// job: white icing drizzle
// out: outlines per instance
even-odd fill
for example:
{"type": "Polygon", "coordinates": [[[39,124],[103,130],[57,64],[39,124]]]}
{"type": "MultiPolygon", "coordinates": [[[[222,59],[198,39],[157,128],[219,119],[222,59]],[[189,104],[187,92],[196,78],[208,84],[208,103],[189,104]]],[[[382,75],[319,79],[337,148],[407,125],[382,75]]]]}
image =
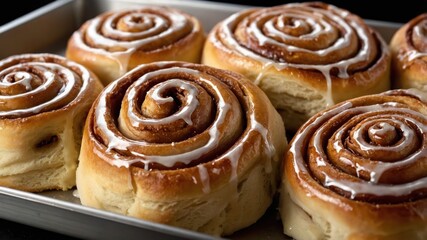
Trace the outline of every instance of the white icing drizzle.
{"type": "MultiPolygon", "coordinates": [[[[264,142],[264,145],[266,152],[267,157],[265,165],[265,169],[267,173],[272,172],[272,156],[274,155],[275,149],[273,144],[271,140],[268,136],[268,130],[255,119],[255,115],[251,113],[251,127],[249,132],[239,142],[247,142],[249,136],[251,131],[256,131],[261,135],[264,142]]],[[[240,144],[230,150],[223,156],[229,158],[232,168],[232,174],[230,180],[231,181],[237,180],[238,162],[243,151],[243,144],[240,144]]]]}
{"type": "MultiPolygon", "coordinates": [[[[358,145],[363,151],[370,151],[389,150],[399,152],[406,148],[410,143],[409,139],[415,135],[414,131],[404,123],[394,119],[384,119],[398,124],[403,134],[403,140],[398,145],[390,146],[378,146],[372,145],[366,142],[363,136],[365,130],[366,132],[366,126],[371,122],[366,122],[360,126],[357,130],[353,132],[353,136],[352,137],[358,145]]],[[[388,125],[390,129],[394,129],[392,126],[384,122],[379,123],[386,126],[388,125]]],[[[383,131],[387,130],[387,128],[379,130],[375,130],[376,132],[383,131]]],[[[421,124],[417,120],[414,124],[421,124]]],[[[375,131],[371,127],[368,131],[375,131]]],[[[375,119],[372,121],[380,121],[382,120],[375,119]]],[[[409,122],[413,119],[408,119],[409,122]]]]}
{"type": "MultiPolygon", "coordinates": [[[[5,111],[0,111],[0,117],[12,117],[33,115],[42,112],[50,110],[50,106],[65,99],[76,86],[77,82],[81,80],[82,84],[77,95],[74,99],[79,99],[81,94],[83,94],[87,89],[90,78],[90,74],[86,69],[75,63],[69,62],[62,58],[48,54],[35,54],[31,55],[23,55],[6,59],[0,63],[0,67],[1,71],[10,72],[3,77],[10,78],[16,78],[20,80],[12,84],[23,84],[26,88],[27,92],[19,93],[15,95],[0,95],[0,103],[26,98],[31,98],[48,90],[51,85],[58,81],[62,81],[62,87],[54,97],[38,105],[28,105],[28,108],[20,109],[16,109],[5,111]],[[42,72],[44,80],[41,85],[34,88],[30,85],[34,78],[31,74],[21,71],[11,72],[14,68],[19,69],[25,68],[34,68],[38,69],[37,71],[42,72]],[[43,62],[42,56],[46,56],[57,59],[59,63],[51,62],[43,62]],[[15,61],[21,58],[23,63],[18,63],[7,68],[3,69],[3,65],[8,65],[11,61],[15,61]],[[77,68],[82,72],[80,76],[75,72],[70,69],[77,68]],[[28,59],[35,59],[35,61],[28,61],[28,59]]],[[[13,85],[2,80],[0,84],[4,86],[13,85]]],[[[69,101],[63,105],[69,104],[69,101]]]]}
{"type": "Polygon", "coordinates": [[[364,170],[366,170],[366,169],[362,167],[364,166],[362,166],[358,163],[356,163],[356,169],[357,177],[360,177],[360,172],[364,170]]]}
{"type": "Polygon", "coordinates": [[[418,89],[414,88],[410,88],[412,89],[402,89],[401,91],[406,93],[407,94],[412,95],[416,97],[420,100],[425,103],[427,103],[427,93],[418,89]]]}
{"type": "MultiPolygon", "coordinates": [[[[396,145],[390,146],[378,146],[367,143],[363,137],[363,129],[366,129],[366,125],[370,125],[370,121],[363,124],[353,133],[352,140],[356,144],[364,151],[386,151],[391,153],[396,152],[400,152],[408,147],[408,145],[412,143],[411,139],[416,133],[404,123],[390,116],[388,119],[384,119],[384,121],[388,121],[395,122],[399,127],[402,132],[403,141],[396,145]]],[[[419,158],[427,153],[427,149],[421,148],[404,159],[394,162],[377,162],[375,165],[368,161],[355,165],[352,163],[348,165],[356,167],[357,171],[364,170],[371,173],[370,183],[378,183],[378,181],[384,172],[390,169],[396,168],[400,168],[413,163],[419,159],[419,158]]],[[[366,112],[378,111],[385,108],[391,108],[387,105],[372,105],[370,106],[365,106],[354,108],[351,110],[366,112]]],[[[326,126],[322,126],[320,131],[316,133],[315,138],[316,152],[323,152],[320,142],[321,137],[321,133],[326,126]]],[[[413,125],[418,126],[418,132],[427,132],[427,127],[420,127],[424,125],[413,118],[405,118],[407,122],[412,122],[413,125]]],[[[422,118],[426,118],[419,113],[409,109],[400,108],[394,110],[401,114],[405,113],[415,115],[422,118]]],[[[333,146],[338,146],[344,133],[344,127],[338,131],[336,137],[335,136],[333,146]]],[[[371,120],[385,124],[385,122],[381,122],[383,118],[371,120]]],[[[343,149],[339,148],[334,150],[340,151],[343,149]]]]}
{"type": "MultiPolygon", "coordinates": [[[[316,129],[316,127],[320,126],[325,120],[330,118],[352,107],[352,102],[345,102],[345,103],[332,109],[328,111],[322,112],[321,115],[314,119],[315,120],[309,124],[311,125],[305,125],[300,129],[304,128],[304,130],[295,135],[293,139],[293,144],[290,145],[289,152],[292,153],[294,161],[293,162],[294,168],[297,174],[300,174],[301,171],[307,174],[307,170],[303,162],[304,156],[302,149],[304,145],[304,139],[308,137],[309,133],[311,136],[316,129]]],[[[324,152],[319,148],[318,144],[315,144],[316,152],[324,152]]],[[[318,157],[317,162],[325,164],[324,160],[318,157]]],[[[314,141],[320,142],[320,139],[314,141]]]]}
{"type": "Polygon", "coordinates": [[[407,54],[404,55],[404,59],[405,58],[410,62],[411,62],[416,59],[423,57],[426,57],[427,55],[427,53],[423,53],[419,52],[416,50],[411,50],[405,53],[407,54]]]}
{"type": "MultiPolygon", "coordinates": [[[[293,28],[297,28],[303,26],[309,26],[312,28],[310,32],[297,36],[289,35],[279,30],[275,27],[275,22],[271,19],[267,21],[264,25],[264,27],[269,33],[272,37],[278,37],[284,39],[290,39],[295,40],[303,38],[310,39],[316,36],[321,33],[330,33],[334,30],[331,25],[321,19],[317,19],[320,21],[317,24],[315,20],[303,15],[289,13],[287,16],[292,17],[296,19],[293,23],[293,28]]],[[[249,31],[254,33],[259,37],[260,45],[263,45],[267,42],[292,47],[292,46],[278,42],[271,38],[265,37],[259,30],[254,23],[251,23],[249,31]]],[[[284,28],[285,26],[283,18],[283,14],[278,17],[277,26],[280,28],[284,28]]]]}
{"type": "MultiPolygon", "coordinates": [[[[243,143],[247,142],[251,132],[256,131],[260,134],[264,142],[264,145],[267,157],[265,165],[266,172],[271,172],[272,168],[271,161],[275,151],[275,148],[270,137],[268,135],[268,130],[261,124],[257,121],[254,113],[250,113],[250,128],[247,134],[245,134],[243,138],[239,141],[243,143]]],[[[243,144],[237,144],[223,155],[229,159],[232,167],[232,173],[230,181],[237,180],[238,162],[243,151],[243,144]]],[[[249,109],[253,109],[252,105],[249,109]]]]}
{"type": "Polygon", "coordinates": [[[238,161],[240,157],[243,152],[243,145],[238,145],[236,148],[232,149],[225,155],[229,160],[232,167],[230,181],[237,181],[238,163],[238,161]]]}
{"type": "Polygon", "coordinates": [[[424,58],[422,57],[427,57],[427,53],[423,53],[416,50],[410,50],[399,56],[399,58],[401,61],[405,61],[406,59],[406,62],[404,62],[402,68],[403,66],[403,70],[404,69],[408,68],[413,61],[417,59],[424,58]]]}
{"type": "Polygon", "coordinates": [[[258,85],[260,84],[262,79],[263,79],[266,72],[272,67],[273,67],[273,66],[272,62],[269,62],[263,65],[261,70],[257,76],[254,82],[257,86],[258,85]]]}
{"type": "MultiPolygon", "coordinates": [[[[369,121],[375,121],[384,128],[377,131],[391,131],[395,128],[387,122],[392,122],[397,126],[402,134],[401,142],[395,145],[387,146],[383,146],[371,145],[364,140],[362,130],[356,130],[353,134],[352,141],[365,151],[385,150],[391,152],[400,152],[413,137],[416,132],[423,133],[424,139],[421,140],[421,147],[412,152],[407,156],[394,162],[364,161],[358,163],[354,163],[349,159],[341,156],[339,160],[349,166],[355,168],[357,177],[361,171],[367,171],[370,175],[370,180],[350,181],[335,177],[323,172],[325,178],[323,185],[326,187],[334,186],[350,193],[353,200],[359,194],[368,194],[378,196],[399,196],[408,195],[427,186],[427,177],[423,177],[407,183],[393,184],[379,184],[378,182],[382,174],[388,170],[393,169],[400,169],[415,163],[427,155],[426,141],[425,136],[427,132],[427,127],[417,119],[427,120],[426,116],[412,109],[401,107],[395,103],[388,103],[353,107],[351,102],[348,101],[334,108],[324,112],[309,123],[303,126],[301,131],[294,137],[294,141],[290,147],[290,152],[293,156],[293,166],[298,176],[310,174],[306,164],[307,160],[304,159],[306,148],[304,144],[306,138],[312,136],[313,145],[318,156],[315,160],[316,164],[323,167],[328,165],[327,158],[322,145],[322,136],[328,127],[326,122],[334,122],[343,116],[363,114],[377,111],[380,117],[369,119],[361,125],[359,129],[370,129],[366,126],[372,125],[369,121]],[[390,110],[394,112],[381,115],[381,111],[387,111],[390,110]],[[416,126],[418,129],[412,129],[408,126],[416,126]]],[[[342,126],[335,134],[332,144],[334,150],[338,153],[344,150],[340,144],[343,135],[346,128],[342,126]]],[[[393,91],[386,93],[391,95],[393,91]]]]}
{"type": "Polygon", "coordinates": [[[78,189],[74,189],[76,190],[73,190],[72,195],[76,198],[80,198],[80,197],[78,189]]]}
{"type": "MultiPolygon", "coordinates": [[[[413,61],[414,59],[422,57],[426,57],[427,55],[427,53],[425,52],[410,51],[408,55],[408,59],[409,61],[413,61]]],[[[422,27],[420,25],[416,25],[413,30],[414,30],[416,37],[421,38],[425,38],[423,34],[422,33],[422,27]]]]}
{"type": "MultiPolygon", "coordinates": [[[[133,160],[122,160],[121,156],[117,155],[115,160],[113,160],[113,164],[119,167],[123,166],[128,167],[134,163],[139,162],[143,162],[147,168],[149,163],[157,163],[167,167],[173,167],[177,162],[188,164],[195,159],[199,158],[206,152],[211,151],[217,147],[218,143],[218,137],[219,133],[218,128],[224,121],[227,114],[230,108],[229,104],[225,102],[219,90],[215,84],[205,79],[201,79],[204,81],[214,90],[219,98],[218,101],[218,110],[217,117],[213,122],[209,130],[210,137],[208,142],[204,145],[197,149],[194,149],[183,153],[170,156],[152,155],[148,156],[142,153],[136,152],[130,152],[135,156],[139,157],[139,159],[133,160]]],[[[112,91],[116,87],[116,83],[109,85],[100,98],[99,104],[96,108],[95,113],[96,124],[107,137],[108,139],[107,149],[110,151],[115,149],[120,150],[128,150],[128,148],[131,144],[138,145],[150,145],[150,143],[140,141],[136,141],[131,139],[127,139],[120,135],[115,134],[116,129],[113,128],[114,126],[109,125],[103,117],[103,113],[106,112],[106,99],[105,95],[112,91]]],[[[177,67],[173,70],[199,75],[199,71],[186,68],[177,67]]],[[[138,80],[138,84],[140,84],[148,79],[143,77],[138,80]]]]}
{"type": "MultiPolygon", "coordinates": [[[[319,166],[326,166],[326,165],[325,161],[321,158],[316,158],[316,165],[319,166]]],[[[346,160],[348,160],[347,158],[346,160]]]]}
{"type": "MultiPolygon", "coordinates": [[[[401,55],[398,56],[401,61],[408,61],[403,64],[403,68],[405,69],[406,68],[416,59],[427,57],[427,52],[422,52],[419,50],[411,48],[411,49],[406,51],[401,55]]],[[[415,38],[424,39],[424,41],[427,41],[426,37],[423,33],[421,24],[424,22],[425,25],[426,20],[424,20],[420,24],[416,25],[412,28],[414,36],[411,37],[415,38]]]]}
{"type": "MultiPolygon", "coordinates": [[[[313,69],[319,71],[324,75],[326,83],[326,100],[327,106],[333,105],[331,69],[338,69],[338,78],[349,78],[348,70],[349,66],[368,59],[371,46],[368,37],[371,34],[356,21],[351,18],[343,19],[348,16],[350,12],[333,7],[332,11],[301,5],[303,4],[288,4],[279,10],[264,11],[263,14],[271,16],[279,16],[279,21],[282,16],[289,16],[298,19],[297,25],[301,25],[304,18],[304,24],[308,24],[312,28],[311,32],[297,37],[286,34],[281,31],[276,29],[275,25],[272,21],[276,18],[266,21],[263,27],[267,29],[272,36],[277,36],[283,39],[305,39],[310,38],[315,39],[320,34],[325,34],[332,31],[334,27],[328,22],[323,20],[322,15],[330,19],[343,28],[344,32],[342,36],[338,39],[330,46],[324,49],[314,50],[307,49],[283,43],[265,35],[258,26],[258,21],[251,22],[247,30],[250,35],[254,36],[261,45],[268,43],[290,52],[305,52],[322,57],[349,45],[351,35],[356,34],[360,43],[360,48],[356,55],[346,59],[331,63],[313,64],[301,64],[289,62],[277,62],[259,55],[251,50],[244,47],[235,39],[233,31],[242,18],[251,13],[251,10],[245,10],[234,14],[222,22],[219,32],[219,39],[214,39],[213,44],[217,47],[223,49],[227,47],[240,54],[255,60],[264,65],[261,72],[256,78],[255,83],[259,83],[264,74],[265,69],[273,66],[279,71],[285,68],[313,69]]],[[[381,51],[387,52],[386,43],[377,34],[376,36],[381,43],[381,51]]],[[[259,17],[256,19],[264,19],[264,17],[259,17]]]]}
{"type": "MultiPolygon", "coordinates": [[[[174,39],[179,40],[183,36],[174,36],[177,32],[181,32],[184,28],[190,24],[189,19],[181,13],[172,9],[166,8],[160,8],[151,6],[146,9],[152,9],[160,13],[158,15],[154,13],[144,12],[144,8],[137,10],[124,10],[115,12],[107,16],[103,15],[98,16],[90,20],[87,29],[83,34],[82,30],[74,32],[73,37],[77,46],[86,51],[91,52],[105,56],[117,62],[120,68],[120,75],[125,74],[128,70],[129,59],[133,53],[141,47],[156,43],[162,42],[162,39],[174,39]],[[126,24],[134,28],[137,28],[141,31],[132,32],[122,31],[114,27],[114,23],[118,18],[122,18],[126,24]],[[89,46],[84,39],[83,35],[93,41],[94,46],[89,46]],[[142,19],[137,23],[131,20],[135,18],[142,19]],[[112,38],[108,36],[113,36],[118,39],[112,38]],[[110,48],[115,50],[110,52],[110,48]],[[103,33],[108,34],[104,37],[103,33]]],[[[188,34],[197,30],[192,29],[188,34]]]]}
{"type": "MultiPolygon", "coordinates": [[[[388,123],[384,122],[382,122],[377,125],[381,128],[369,128],[368,133],[378,138],[378,136],[382,136],[386,134],[387,132],[394,131],[395,129],[393,126],[388,123]]],[[[357,138],[361,138],[360,133],[359,131],[359,136],[358,134],[357,138]]],[[[406,126],[401,124],[401,127],[407,128],[406,126]]],[[[408,134],[405,134],[405,135],[406,139],[408,136],[406,136],[408,134]]],[[[406,133],[405,130],[404,133],[406,133]]]]}
{"type": "Polygon", "coordinates": [[[272,159],[276,150],[273,144],[271,144],[271,139],[269,139],[268,130],[257,121],[254,114],[253,114],[249,117],[251,117],[251,129],[258,131],[261,135],[264,142],[264,146],[266,151],[266,172],[269,173],[272,171],[272,159]]]}
{"type": "MultiPolygon", "coordinates": [[[[184,107],[174,114],[170,116],[163,118],[159,119],[155,119],[141,118],[141,116],[135,114],[137,107],[135,101],[133,101],[138,93],[136,88],[131,88],[128,95],[127,100],[129,102],[128,115],[132,122],[134,126],[138,127],[138,124],[152,125],[163,124],[167,124],[176,121],[180,119],[184,120],[188,125],[192,125],[191,117],[193,113],[198,106],[199,102],[197,98],[198,90],[197,88],[191,85],[188,81],[184,81],[179,79],[171,79],[164,82],[158,84],[152,88],[153,92],[147,92],[152,95],[154,100],[158,101],[160,103],[173,102],[173,97],[162,98],[160,94],[164,91],[171,88],[180,88],[188,92],[188,96],[186,98],[186,102],[184,107]]],[[[137,86],[156,75],[163,74],[172,73],[176,71],[180,71],[194,74],[197,72],[189,69],[184,70],[177,68],[170,68],[166,69],[162,69],[145,74],[133,84],[137,86]]]]}
{"type": "Polygon", "coordinates": [[[112,23],[111,22],[122,14],[114,14],[108,17],[105,21],[100,17],[93,19],[86,32],[87,36],[94,41],[97,45],[104,46],[108,48],[119,47],[127,50],[124,51],[133,51],[139,47],[162,39],[171,36],[176,31],[183,29],[188,22],[187,18],[183,15],[179,14],[176,12],[171,12],[168,16],[170,20],[163,19],[163,16],[144,13],[130,13],[141,15],[148,14],[149,18],[154,20],[154,26],[147,31],[134,33],[130,32],[123,32],[111,27],[112,23]],[[132,35],[135,40],[127,41],[121,41],[106,37],[98,33],[98,30],[101,26],[105,33],[119,37],[124,37],[132,35]],[[153,33],[159,33],[158,35],[150,35],[153,33]],[[167,25],[168,21],[172,25],[167,25]]]}
{"type": "Polygon", "coordinates": [[[326,94],[326,106],[331,106],[335,103],[332,97],[332,80],[330,74],[330,70],[332,69],[318,69],[324,76],[326,80],[326,85],[327,89],[326,94]]]}
{"type": "MultiPolygon", "coordinates": [[[[3,78],[7,81],[0,82],[0,86],[6,86],[18,84],[25,86],[25,89],[28,91],[32,90],[31,82],[32,78],[31,74],[27,72],[19,71],[20,72],[15,72],[9,73],[3,78]],[[12,80],[14,81],[9,81],[9,79],[12,80]]],[[[45,77],[48,78],[50,77],[45,77]]]]}
{"type": "MultiPolygon", "coordinates": [[[[155,34],[161,32],[168,27],[168,23],[162,16],[149,13],[133,12],[129,12],[126,16],[121,17],[121,13],[117,12],[106,18],[104,23],[101,22],[102,18],[95,18],[93,24],[89,26],[87,32],[89,37],[93,38],[101,45],[109,47],[117,47],[116,43],[119,43],[121,47],[128,48],[134,48],[143,43],[148,43],[154,41],[159,37],[155,34]],[[139,32],[132,32],[122,31],[112,27],[116,25],[112,22],[118,19],[120,18],[125,22],[127,26],[131,26],[131,29],[139,29],[139,32]],[[123,38],[138,39],[138,41],[129,41],[117,42],[117,40],[102,36],[97,34],[97,27],[101,25],[103,33],[123,38]],[[138,22],[133,21],[134,18],[143,19],[138,22]]],[[[171,19],[182,20],[177,17],[172,17],[171,19]]]]}
{"type": "MultiPolygon", "coordinates": [[[[153,71],[141,77],[132,84],[131,88],[139,85],[160,74],[167,74],[173,72],[181,72],[189,74],[198,75],[200,80],[205,83],[215,92],[218,97],[217,102],[217,113],[216,117],[208,130],[209,136],[209,140],[203,145],[185,152],[169,156],[157,155],[147,155],[141,152],[132,151],[128,148],[132,145],[148,146],[154,144],[146,142],[128,139],[119,133],[114,125],[108,124],[105,118],[105,113],[107,110],[107,95],[116,89],[118,82],[114,82],[107,86],[100,96],[99,101],[94,110],[94,123],[97,127],[107,138],[106,147],[106,151],[114,156],[110,163],[115,166],[128,168],[133,164],[139,162],[143,162],[146,170],[150,170],[149,163],[156,163],[167,167],[171,167],[178,163],[190,164],[194,160],[200,158],[204,153],[212,151],[218,147],[219,139],[219,126],[225,123],[226,116],[231,109],[231,105],[226,102],[217,86],[212,82],[203,78],[199,71],[182,67],[172,67],[159,70],[153,71]],[[129,151],[132,156],[137,158],[127,158],[119,154],[116,150],[129,151]]],[[[250,106],[246,114],[250,122],[244,136],[238,139],[239,143],[233,145],[222,155],[215,159],[228,159],[232,167],[230,181],[238,181],[237,176],[239,161],[245,144],[253,134],[260,134],[262,143],[265,149],[266,161],[266,171],[272,171],[271,161],[276,150],[266,128],[257,120],[256,115],[253,111],[254,106],[250,106]]],[[[208,163],[202,163],[197,166],[204,192],[210,192],[209,169],[204,165],[208,163]]],[[[187,82],[183,80],[172,79],[170,80],[165,80],[164,84],[174,86],[180,85],[187,82]]],[[[160,95],[161,89],[153,90],[155,99],[160,95]]],[[[212,173],[219,174],[220,169],[211,169],[212,173]]],[[[194,95],[199,92],[195,91],[188,91],[188,95],[194,95]]],[[[159,97],[159,101],[171,101],[166,98],[159,97]]],[[[185,111],[190,112],[195,109],[188,107],[185,111]]],[[[198,179],[193,179],[196,185],[198,179]]],[[[127,89],[130,94],[133,90],[127,89]]],[[[131,102],[131,96],[127,100],[131,102]]],[[[196,99],[195,95],[192,99],[196,99]]]]}
{"type": "Polygon", "coordinates": [[[386,184],[380,185],[369,184],[365,182],[353,182],[335,178],[334,177],[325,175],[325,186],[334,186],[342,189],[351,193],[351,199],[355,198],[357,194],[363,193],[364,194],[388,196],[399,196],[408,195],[417,190],[425,188],[427,183],[427,178],[421,178],[411,182],[391,185],[386,184]]]}
{"type": "Polygon", "coordinates": [[[351,193],[351,199],[354,199],[357,193],[356,189],[346,184],[344,184],[348,182],[343,183],[343,181],[338,181],[325,174],[324,186],[328,187],[332,186],[339,187],[339,188],[351,193]]]}
{"type": "Polygon", "coordinates": [[[197,167],[199,171],[199,175],[201,180],[202,186],[202,191],[205,193],[209,193],[210,191],[210,187],[209,174],[207,169],[204,165],[200,164],[196,166],[197,167]]]}

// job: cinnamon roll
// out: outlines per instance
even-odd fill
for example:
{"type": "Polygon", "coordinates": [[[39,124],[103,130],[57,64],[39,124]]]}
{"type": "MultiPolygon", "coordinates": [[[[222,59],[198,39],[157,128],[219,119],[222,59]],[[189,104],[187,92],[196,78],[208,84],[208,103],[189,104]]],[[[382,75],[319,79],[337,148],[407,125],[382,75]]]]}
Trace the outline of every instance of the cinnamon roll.
{"type": "Polygon", "coordinates": [[[216,235],[228,235],[257,221],[271,204],[279,181],[279,167],[287,142],[282,119],[261,89],[242,76],[234,73],[197,64],[181,62],[159,62],[139,66],[108,86],[100,95],[91,109],[85,126],[79,166],[77,172],[77,186],[82,204],[93,207],[161,223],[216,235]]]}
{"type": "Polygon", "coordinates": [[[9,57],[0,61],[0,185],[25,191],[38,192],[46,190],[66,190],[75,186],[75,175],[84,122],[91,105],[101,90],[102,85],[96,76],[84,67],[61,56],[50,54],[23,54],[9,57]]]}
{"type": "Polygon", "coordinates": [[[387,45],[379,34],[372,29],[358,16],[346,10],[322,2],[308,2],[304,3],[291,3],[272,7],[247,9],[237,13],[217,24],[209,34],[205,46],[201,63],[238,72],[243,74],[264,90],[285,121],[286,129],[294,131],[311,116],[327,107],[344,100],[363,95],[382,92],[390,89],[390,54],[387,45]]]}
{"type": "Polygon", "coordinates": [[[292,140],[283,165],[283,175],[280,193],[280,210],[285,234],[298,239],[427,239],[427,95],[416,89],[400,90],[402,89],[360,97],[345,101],[317,114],[301,127],[292,140]]]}
{"type": "Polygon", "coordinates": [[[92,70],[102,81],[105,85],[121,76],[131,69],[140,64],[164,60],[175,60],[199,63],[205,38],[205,33],[199,20],[193,16],[174,8],[155,6],[144,6],[142,7],[105,12],[87,21],[72,35],[67,44],[66,57],[78,62],[92,70]]]}
{"type": "Polygon", "coordinates": [[[414,18],[404,25],[394,34],[390,43],[390,47],[392,55],[392,80],[394,88],[416,88],[422,90],[427,90],[427,19],[427,12],[414,18]]]}

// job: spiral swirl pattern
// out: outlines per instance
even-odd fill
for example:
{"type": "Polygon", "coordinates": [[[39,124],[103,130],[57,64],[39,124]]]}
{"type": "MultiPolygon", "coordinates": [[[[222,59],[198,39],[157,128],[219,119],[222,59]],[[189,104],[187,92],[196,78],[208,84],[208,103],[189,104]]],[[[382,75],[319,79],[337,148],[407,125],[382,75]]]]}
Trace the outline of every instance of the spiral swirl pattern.
{"type": "Polygon", "coordinates": [[[78,100],[79,98],[87,88],[89,82],[94,81],[87,69],[60,56],[49,54],[24,54],[6,58],[0,62],[0,118],[14,118],[27,117],[62,108],[78,100]]]}
{"type": "MultiPolygon", "coordinates": [[[[250,9],[234,14],[223,22],[216,30],[214,35],[211,39],[216,48],[221,49],[225,52],[234,52],[241,56],[255,60],[263,65],[263,72],[274,66],[278,71],[289,68],[308,70],[315,70],[324,76],[326,88],[326,100],[330,106],[334,103],[332,92],[332,81],[344,81],[357,73],[371,71],[384,57],[389,55],[387,46],[380,35],[372,29],[359,17],[347,11],[328,4],[317,2],[297,3],[286,4],[274,7],[250,9]]],[[[257,84],[263,77],[262,71],[255,80],[257,84]]]]}
{"type": "Polygon", "coordinates": [[[95,103],[89,117],[89,132],[91,140],[95,141],[100,153],[108,155],[107,161],[116,166],[138,166],[147,169],[174,169],[194,166],[202,162],[215,161],[228,158],[233,166],[237,166],[238,159],[249,139],[259,138],[271,157],[274,152],[274,147],[270,142],[270,137],[262,123],[265,119],[260,115],[260,106],[254,106],[254,102],[244,100],[252,91],[250,86],[245,86],[240,76],[225,71],[221,71],[201,65],[179,62],[160,62],[141,66],[128,73],[118,81],[112,83],[106,88],[95,103]]]}
{"type": "Polygon", "coordinates": [[[164,7],[145,7],[124,11],[110,12],[102,14],[88,22],[86,30],[81,33],[81,42],[91,48],[114,52],[131,52],[137,49],[145,51],[150,51],[167,46],[183,38],[192,32],[194,27],[190,17],[180,11],[164,7]]]}
{"type": "Polygon", "coordinates": [[[401,49],[401,54],[400,52],[399,58],[403,61],[408,61],[404,68],[408,67],[408,64],[416,59],[420,59],[421,60],[427,57],[427,14],[421,14],[408,23],[405,30],[405,39],[407,42],[407,47],[401,49]]]}
{"type": "Polygon", "coordinates": [[[290,67],[309,69],[317,69],[323,72],[329,71],[336,67],[339,76],[346,77],[353,72],[365,69],[373,64],[381,52],[381,38],[372,31],[362,19],[346,11],[333,6],[320,3],[306,3],[302,4],[290,4],[269,8],[244,11],[228,19],[223,25],[218,37],[224,44],[231,46],[241,54],[252,56],[263,62],[272,62],[277,68],[290,67]]]}
{"type": "Polygon", "coordinates": [[[199,20],[191,15],[174,8],[157,6],[144,6],[105,12],[85,22],[70,38],[67,45],[66,54],[67,58],[74,60],[94,71],[105,85],[120,77],[133,68],[141,64],[159,61],[176,61],[199,62],[205,38],[205,34],[199,20]]]}
{"type": "Polygon", "coordinates": [[[315,116],[301,128],[292,142],[287,158],[292,166],[288,170],[296,174],[297,178],[315,188],[326,188],[348,198],[360,201],[375,203],[398,203],[414,201],[425,198],[427,193],[426,155],[427,151],[427,110],[426,99],[420,91],[412,90],[393,90],[381,94],[362,97],[347,101],[315,116]]]}

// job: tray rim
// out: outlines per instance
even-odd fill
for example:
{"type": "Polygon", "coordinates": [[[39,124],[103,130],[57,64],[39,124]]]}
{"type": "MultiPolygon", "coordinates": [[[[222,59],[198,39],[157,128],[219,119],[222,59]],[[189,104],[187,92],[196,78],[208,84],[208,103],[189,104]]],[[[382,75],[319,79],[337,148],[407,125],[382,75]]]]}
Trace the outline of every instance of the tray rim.
{"type": "MultiPolygon", "coordinates": [[[[150,228],[150,231],[161,232],[180,239],[186,238],[197,239],[223,239],[208,235],[180,228],[152,222],[101,210],[96,209],[67,201],[61,200],[35,193],[31,193],[0,186],[0,200],[9,197],[22,200],[24,202],[30,202],[37,206],[47,206],[73,212],[77,214],[81,214],[90,217],[101,218],[105,220],[124,224],[140,228],[150,228]]],[[[183,6],[192,6],[207,8],[215,10],[226,8],[231,12],[236,12],[245,8],[252,7],[260,7],[258,6],[244,5],[221,2],[217,2],[201,0],[158,0],[151,2],[142,0],[115,0],[119,2],[141,4],[147,3],[150,4],[169,4],[183,6]]],[[[0,36],[5,33],[13,30],[24,24],[26,24],[36,18],[55,10],[60,7],[69,4],[80,4],[75,2],[85,0],[57,0],[48,4],[22,16],[10,22],[0,26],[0,36]]],[[[397,28],[404,24],[402,23],[365,19],[368,24],[389,28],[397,28]]],[[[60,229],[51,229],[27,223],[19,222],[21,223],[52,231],[65,234],[71,236],[77,236],[69,232],[65,232],[60,229]]],[[[0,209],[0,217],[6,219],[14,221],[11,216],[5,215],[0,209]]],[[[74,14],[77,14],[77,10],[74,14]]]]}
{"type": "MultiPolygon", "coordinates": [[[[238,11],[244,8],[256,8],[261,6],[246,5],[240,4],[236,4],[224,2],[220,2],[201,0],[157,0],[154,2],[146,2],[138,0],[117,0],[118,2],[122,2],[140,4],[146,3],[159,5],[160,4],[172,4],[184,6],[209,7],[212,9],[218,9],[223,10],[224,7],[232,11],[238,11]]],[[[45,5],[11,21],[0,26],[0,34],[15,28],[35,18],[48,12],[53,11],[60,6],[70,3],[78,1],[85,1],[83,0],[57,0],[45,5]]],[[[364,19],[368,24],[373,25],[396,28],[402,26],[403,23],[394,22],[371,19],[364,19]]]]}

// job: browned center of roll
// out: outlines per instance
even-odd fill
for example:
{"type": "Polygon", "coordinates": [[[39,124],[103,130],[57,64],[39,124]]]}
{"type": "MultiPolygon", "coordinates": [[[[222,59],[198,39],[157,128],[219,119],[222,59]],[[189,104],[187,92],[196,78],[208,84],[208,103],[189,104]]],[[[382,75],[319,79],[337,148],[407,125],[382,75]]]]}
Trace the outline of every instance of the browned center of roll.
{"type": "Polygon", "coordinates": [[[417,18],[420,21],[416,21],[411,25],[409,26],[409,30],[410,38],[412,41],[413,46],[418,52],[427,53],[427,14],[424,14],[417,18]]]}
{"type": "Polygon", "coordinates": [[[181,141],[198,134],[203,131],[211,124],[214,112],[213,103],[212,98],[206,90],[196,83],[189,81],[177,79],[170,79],[150,87],[151,89],[142,88],[138,89],[139,93],[135,93],[134,106],[141,106],[141,109],[134,109],[134,114],[147,120],[144,125],[138,119],[125,117],[129,108],[127,100],[123,102],[119,119],[119,127],[123,134],[130,138],[143,140],[152,143],[164,143],[181,141]],[[139,97],[145,94],[145,98],[139,97]],[[142,100],[142,107],[140,103],[142,100]]]}
{"type": "Polygon", "coordinates": [[[401,133],[398,129],[393,122],[389,123],[385,121],[386,122],[374,123],[371,127],[370,126],[368,131],[369,141],[374,145],[385,146],[389,146],[393,144],[397,141],[398,137],[401,133]]]}
{"type": "Polygon", "coordinates": [[[137,166],[149,169],[173,169],[185,167],[190,167],[202,162],[207,162],[223,154],[234,145],[245,129],[245,114],[249,109],[237,81],[233,80],[234,76],[200,65],[175,62],[164,62],[157,64],[147,64],[128,74],[119,80],[108,86],[95,105],[92,131],[95,138],[100,141],[105,148],[105,152],[111,155],[111,163],[122,166],[137,166]]]}
{"type": "Polygon", "coordinates": [[[323,3],[300,3],[286,4],[274,7],[243,11],[227,19],[221,27],[217,37],[225,45],[245,56],[250,56],[263,62],[272,62],[280,68],[290,67],[319,70],[323,73],[331,71],[331,73],[340,77],[345,77],[359,71],[363,71],[374,65],[384,52],[382,48],[385,44],[379,36],[359,17],[345,10],[323,3]]]}
{"type": "Polygon", "coordinates": [[[155,7],[142,7],[138,9],[126,11],[108,12],[86,22],[80,30],[83,37],[83,42],[92,48],[100,48],[108,51],[117,52],[125,52],[137,50],[150,51],[166,47],[184,38],[193,32],[194,28],[193,18],[186,14],[177,10],[164,7],[155,7]]]}
{"type": "Polygon", "coordinates": [[[427,118],[425,114],[427,110],[427,105],[420,102],[417,92],[410,90],[406,91],[398,90],[379,95],[362,97],[342,103],[333,109],[317,115],[298,132],[292,150],[294,154],[292,159],[297,163],[299,173],[310,175],[323,186],[349,198],[376,203],[397,203],[425,198],[427,194],[427,118]],[[303,154],[306,148],[309,154],[303,154]]]}
{"type": "Polygon", "coordinates": [[[4,59],[0,63],[0,117],[13,118],[30,116],[39,113],[53,110],[61,108],[74,101],[77,97],[87,86],[90,76],[86,70],[76,64],[68,63],[66,59],[48,54],[27,54],[4,59]]]}

